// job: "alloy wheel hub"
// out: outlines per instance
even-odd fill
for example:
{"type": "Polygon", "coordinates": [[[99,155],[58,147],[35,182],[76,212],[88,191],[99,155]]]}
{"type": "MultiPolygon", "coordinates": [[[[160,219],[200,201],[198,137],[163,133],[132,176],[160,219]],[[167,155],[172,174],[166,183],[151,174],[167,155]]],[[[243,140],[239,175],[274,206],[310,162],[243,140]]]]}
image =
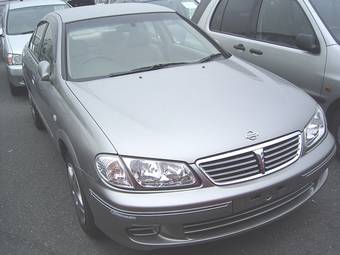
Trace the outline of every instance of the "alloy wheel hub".
{"type": "Polygon", "coordinates": [[[77,214],[79,218],[82,222],[85,222],[85,213],[83,196],[82,196],[78,180],[74,170],[74,168],[69,162],[67,165],[67,169],[69,181],[71,188],[72,197],[76,208],[77,214]]]}

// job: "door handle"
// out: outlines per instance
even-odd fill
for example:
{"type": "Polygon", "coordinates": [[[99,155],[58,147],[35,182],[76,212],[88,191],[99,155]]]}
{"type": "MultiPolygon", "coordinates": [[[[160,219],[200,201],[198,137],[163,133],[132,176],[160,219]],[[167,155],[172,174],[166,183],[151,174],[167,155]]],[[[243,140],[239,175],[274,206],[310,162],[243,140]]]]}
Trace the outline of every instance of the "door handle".
{"type": "Polygon", "coordinates": [[[260,50],[255,49],[251,49],[248,51],[252,54],[257,55],[263,55],[263,52],[260,50]]]}
{"type": "Polygon", "coordinates": [[[243,51],[247,50],[246,49],[244,45],[240,43],[241,44],[234,45],[233,48],[237,50],[243,51]]]}

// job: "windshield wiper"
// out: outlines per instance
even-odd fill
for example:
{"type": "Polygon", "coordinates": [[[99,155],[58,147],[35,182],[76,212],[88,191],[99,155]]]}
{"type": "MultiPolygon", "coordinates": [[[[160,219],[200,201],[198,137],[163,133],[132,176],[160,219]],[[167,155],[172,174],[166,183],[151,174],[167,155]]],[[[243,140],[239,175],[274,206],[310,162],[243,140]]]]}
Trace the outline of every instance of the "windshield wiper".
{"type": "Polygon", "coordinates": [[[193,62],[175,62],[173,63],[157,64],[149,66],[134,69],[127,71],[114,73],[107,76],[109,77],[113,77],[125,75],[132,74],[140,72],[143,72],[157,70],[165,68],[172,66],[182,65],[193,64],[193,62]]]}
{"type": "Polygon", "coordinates": [[[215,53],[217,54],[212,54],[204,58],[203,58],[197,62],[201,63],[208,62],[220,57],[224,55],[220,53],[215,53]]]}

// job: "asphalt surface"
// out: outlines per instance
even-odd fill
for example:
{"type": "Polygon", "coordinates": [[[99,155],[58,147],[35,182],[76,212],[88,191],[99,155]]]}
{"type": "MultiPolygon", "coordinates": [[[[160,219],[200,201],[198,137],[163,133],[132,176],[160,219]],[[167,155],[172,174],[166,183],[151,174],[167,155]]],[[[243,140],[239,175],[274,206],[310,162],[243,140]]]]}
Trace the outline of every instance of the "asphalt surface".
{"type": "Polygon", "coordinates": [[[233,238],[197,246],[161,250],[149,252],[140,252],[127,249],[104,237],[98,240],[92,240],[85,235],[79,226],[75,215],[67,182],[65,169],[61,158],[46,132],[41,132],[34,128],[29,109],[27,98],[25,94],[18,97],[11,97],[9,90],[4,65],[0,62],[0,255],[19,255],[40,254],[67,255],[72,254],[131,255],[140,254],[163,255],[171,254],[200,255],[236,255],[240,254],[263,255],[296,255],[340,255],[340,249],[340,161],[333,161],[330,167],[330,176],[324,188],[312,199],[293,213],[278,221],[264,227],[233,238]]]}

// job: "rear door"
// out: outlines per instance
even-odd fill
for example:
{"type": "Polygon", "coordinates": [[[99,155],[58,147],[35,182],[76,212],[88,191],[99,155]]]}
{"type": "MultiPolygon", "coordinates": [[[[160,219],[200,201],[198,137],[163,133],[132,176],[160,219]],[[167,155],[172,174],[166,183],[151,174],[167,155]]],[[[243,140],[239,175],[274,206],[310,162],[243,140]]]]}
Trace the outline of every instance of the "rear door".
{"type": "Polygon", "coordinates": [[[210,22],[206,22],[203,27],[227,50],[231,52],[235,55],[271,71],[297,85],[304,89],[316,99],[320,99],[326,61],[326,45],[319,29],[303,1],[299,0],[222,0],[216,3],[216,7],[210,14],[210,22]],[[321,50],[321,54],[314,54],[298,49],[296,45],[296,36],[299,34],[316,34],[321,50]]]}

